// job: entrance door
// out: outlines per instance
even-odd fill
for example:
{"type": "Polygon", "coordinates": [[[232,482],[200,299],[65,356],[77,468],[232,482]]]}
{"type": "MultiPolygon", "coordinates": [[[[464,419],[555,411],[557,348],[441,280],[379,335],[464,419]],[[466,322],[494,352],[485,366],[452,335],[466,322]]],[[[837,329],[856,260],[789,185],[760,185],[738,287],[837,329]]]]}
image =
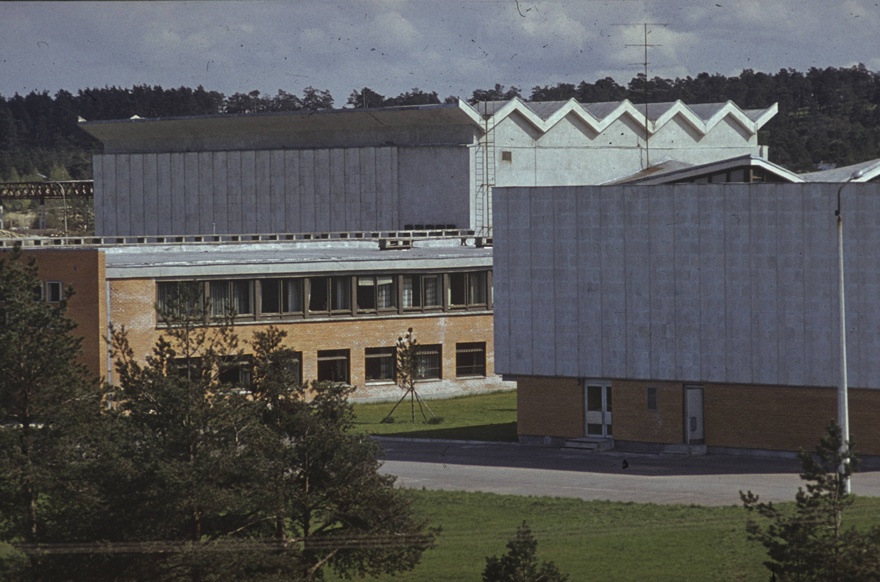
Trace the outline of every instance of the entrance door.
{"type": "Polygon", "coordinates": [[[687,444],[704,444],[703,398],[703,388],[700,386],[686,386],[686,424],[685,431],[687,444]]]}
{"type": "Polygon", "coordinates": [[[585,413],[586,435],[591,437],[608,438],[612,437],[612,388],[610,383],[606,383],[587,381],[585,385],[585,413]]]}

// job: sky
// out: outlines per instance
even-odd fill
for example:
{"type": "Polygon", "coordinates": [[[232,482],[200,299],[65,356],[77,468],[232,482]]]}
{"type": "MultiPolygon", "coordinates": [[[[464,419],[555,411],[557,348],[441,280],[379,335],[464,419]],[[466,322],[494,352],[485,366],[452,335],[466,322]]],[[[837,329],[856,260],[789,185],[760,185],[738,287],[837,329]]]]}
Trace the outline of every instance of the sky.
{"type": "Polygon", "coordinates": [[[744,69],[774,73],[785,67],[805,72],[812,67],[849,67],[861,63],[873,71],[880,71],[880,0],[296,0],[263,2],[226,0],[189,2],[0,2],[0,95],[5,97],[39,91],[77,90],[109,86],[159,85],[165,88],[202,86],[228,95],[255,90],[272,97],[280,90],[300,95],[307,86],[330,91],[337,107],[343,107],[353,90],[367,87],[390,98],[413,88],[446,96],[469,97],[475,89],[491,88],[496,84],[519,87],[527,98],[533,87],[611,78],[624,86],[644,68],[645,23],[647,27],[648,77],[681,78],[705,72],[736,76],[744,69]]]}

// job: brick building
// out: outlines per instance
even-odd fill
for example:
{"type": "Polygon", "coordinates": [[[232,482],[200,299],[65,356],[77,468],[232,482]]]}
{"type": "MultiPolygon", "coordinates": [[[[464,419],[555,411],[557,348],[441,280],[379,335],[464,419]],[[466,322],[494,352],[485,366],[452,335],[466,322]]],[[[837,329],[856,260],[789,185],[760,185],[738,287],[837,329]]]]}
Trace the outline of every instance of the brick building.
{"type": "MultiPolygon", "coordinates": [[[[69,304],[69,314],[79,325],[77,332],[84,340],[84,362],[97,375],[113,381],[113,371],[105,340],[107,325],[126,326],[136,357],[144,359],[165,328],[160,309],[184,288],[192,290],[207,304],[207,326],[226,319],[231,311],[245,357],[254,332],[273,325],[289,333],[285,344],[300,353],[301,379],[336,380],[357,386],[356,398],[393,398],[400,393],[394,382],[393,349],[396,339],[412,327],[420,347],[420,392],[426,395],[508,388],[493,372],[491,249],[476,245],[473,237],[422,233],[417,241],[395,232],[396,238],[331,239],[195,242],[199,237],[181,237],[191,242],[163,242],[132,239],[83,239],[77,248],[70,239],[64,248],[34,246],[30,240],[24,255],[36,258],[46,289],[45,300],[59,300],[60,290],[72,285],[76,292],[69,304]]],[[[235,381],[247,384],[246,368],[235,381]]]]}

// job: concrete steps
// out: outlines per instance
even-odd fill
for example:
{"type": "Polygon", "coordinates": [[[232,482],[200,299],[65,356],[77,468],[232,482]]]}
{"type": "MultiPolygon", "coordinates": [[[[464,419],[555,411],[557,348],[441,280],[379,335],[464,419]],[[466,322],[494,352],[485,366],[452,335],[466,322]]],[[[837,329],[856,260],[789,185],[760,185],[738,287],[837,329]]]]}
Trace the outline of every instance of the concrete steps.
{"type": "Polygon", "coordinates": [[[610,450],[614,448],[614,441],[610,439],[577,438],[579,439],[568,439],[563,443],[562,448],[583,450],[591,452],[600,452],[610,450]]]}

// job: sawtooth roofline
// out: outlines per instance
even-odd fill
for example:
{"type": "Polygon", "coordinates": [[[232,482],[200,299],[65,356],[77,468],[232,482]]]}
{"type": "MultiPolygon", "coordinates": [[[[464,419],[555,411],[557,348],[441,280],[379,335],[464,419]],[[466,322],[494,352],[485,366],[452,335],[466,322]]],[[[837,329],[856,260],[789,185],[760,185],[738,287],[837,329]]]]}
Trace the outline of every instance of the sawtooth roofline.
{"type": "MultiPolygon", "coordinates": [[[[516,97],[502,104],[495,101],[492,113],[483,121],[490,129],[514,113],[518,113],[536,129],[545,133],[569,114],[576,116],[599,134],[622,117],[629,116],[637,125],[645,126],[644,104],[637,106],[628,100],[608,103],[583,104],[573,99],[563,102],[555,102],[559,107],[545,118],[533,110],[532,103],[516,97]],[[610,113],[598,116],[591,113],[589,109],[606,110],[612,106],[610,113]]],[[[647,125],[649,133],[654,134],[676,117],[682,118],[696,131],[703,135],[707,134],[717,125],[727,118],[734,120],[753,136],[778,112],[778,102],[761,110],[743,110],[730,101],[724,103],[689,106],[678,99],[674,102],[649,104],[647,125]]],[[[470,106],[479,117],[480,104],[470,106]]]]}
{"type": "MultiPolygon", "coordinates": [[[[166,136],[177,134],[190,138],[200,135],[241,132],[307,132],[337,130],[366,130],[397,127],[470,126],[479,133],[491,129],[511,115],[517,114],[544,134],[567,116],[573,115],[599,134],[622,117],[628,117],[639,126],[646,127],[645,105],[635,105],[628,100],[618,102],[582,104],[573,99],[563,102],[528,102],[517,97],[505,102],[482,102],[471,105],[459,99],[456,103],[359,109],[337,109],[329,110],[148,118],[134,116],[130,119],[89,121],[80,118],[79,127],[106,145],[112,145],[147,139],[159,134],[166,136]]],[[[675,118],[681,118],[700,135],[705,135],[724,120],[729,119],[741,126],[748,134],[753,135],[778,112],[778,103],[761,110],[744,110],[731,102],[688,106],[679,100],[671,103],[653,103],[648,106],[647,131],[653,135],[675,118]]]]}

